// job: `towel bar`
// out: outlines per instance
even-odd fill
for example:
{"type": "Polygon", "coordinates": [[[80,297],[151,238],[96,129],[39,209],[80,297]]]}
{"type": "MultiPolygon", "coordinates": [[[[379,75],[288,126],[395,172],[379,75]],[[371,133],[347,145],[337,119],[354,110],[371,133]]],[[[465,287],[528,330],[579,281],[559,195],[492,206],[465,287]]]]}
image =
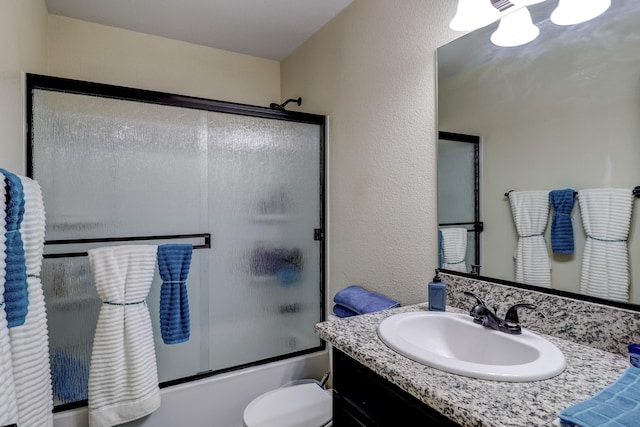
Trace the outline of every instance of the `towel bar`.
{"type": "MultiPolygon", "coordinates": [[[[124,237],[102,238],[73,239],[65,240],[55,240],[45,241],[44,245],[56,245],[77,244],[98,243],[128,242],[139,241],[168,240],[197,239],[203,239],[203,243],[199,245],[194,245],[192,249],[209,249],[211,246],[211,233],[203,233],[201,234],[167,235],[151,236],[136,236],[124,237]]],[[[58,253],[44,254],[42,258],[57,258],[76,257],[87,256],[88,252],[68,252],[64,253],[58,253]]]]}
{"type": "MultiPolygon", "coordinates": [[[[632,193],[636,198],[640,198],[640,186],[637,186],[633,188],[632,193]]],[[[505,195],[503,196],[508,197],[511,192],[515,191],[516,190],[510,190],[507,192],[503,194],[505,195]]],[[[574,197],[578,195],[578,192],[574,191],[574,197]]]]}

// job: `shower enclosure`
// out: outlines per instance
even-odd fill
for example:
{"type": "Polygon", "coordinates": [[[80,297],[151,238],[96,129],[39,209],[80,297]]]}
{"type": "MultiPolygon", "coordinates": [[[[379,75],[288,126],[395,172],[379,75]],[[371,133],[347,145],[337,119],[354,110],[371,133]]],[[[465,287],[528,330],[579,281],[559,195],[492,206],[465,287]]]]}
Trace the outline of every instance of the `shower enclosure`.
{"type": "Polygon", "coordinates": [[[190,305],[191,339],[183,344],[165,345],[160,336],[159,319],[160,279],[157,273],[147,302],[154,326],[156,354],[161,387],[323,349],[324,343],[313,333],[313,325],[324,318],[324,202],[324,167],[325,117],[37,75],[27,75],[28,123],[27,147],[28,173],[42,186],[47,220],[45,251],[42,275],[48,314],[54,399],[58,410],[85,404],[87,396],[87,377],[94,330],[100,305],[85,252],[91,248],[108,245],[193,243],[194,251],[187,283],[190,305]]]}
{"type": "Polygon", "coordinates": [[[480,239],[484,224],[480,220],[480,136],[461,134],[440,131],[438,141],[438,219],[440,229],[451,228],[461,228],[467,230],[467,243],[465,259],[465,271],[477,274],[481,274],[481,244],[480,239]]]}

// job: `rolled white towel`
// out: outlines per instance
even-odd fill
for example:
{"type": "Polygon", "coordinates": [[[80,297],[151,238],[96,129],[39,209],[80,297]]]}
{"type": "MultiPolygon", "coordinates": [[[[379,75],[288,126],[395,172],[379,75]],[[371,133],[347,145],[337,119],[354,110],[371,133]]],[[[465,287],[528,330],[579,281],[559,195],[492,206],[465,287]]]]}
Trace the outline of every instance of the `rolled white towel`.
{"type": "Polygon", "coordinates": [[[155,273],[157,247],[150,245],[136,245],[98,248],[89,251],[89,258],[98,294],[103,302],[97,322],[90,365],[88,388],[89,427],[109,427],[137,419],[149,414],[161,406],[151,318],[145,301],[155,273]]]}
{"type": "Polygon", "coordinates": [[[582,260],[580,286],[580,292],[586,295],[619,301],[628,302],[629,298],[630,273],[629,266],[628,240],[634,198],[631,189],[609,188],[587,189],[579,191],[578,198],[580,207],[583,226],[587,236],[582,260]]]}
{"type": "MultiPolygon", "coordinates": [[[[18,421],[18,408],[16,398],[15,385],[13,373],[13,366],[11,354],[11,346],[7,321],[3,305],[0,309],[0,425],[5,425],[16,424],[18,421]]],[[[0,172],[0,302],[3,302],[5,275],[5,244],[6,240],[5,231],[5,199],[6,191],[4,181],[4,175],[0,172]]]]}
{"type": "Polygon", "coordinates": [[[24,324],[10,329],[11,349],[19,418],[19,425],[38,427],[53,427],[53,404],[48,342],[48,330],[45,303],[40,274],[45,236],[45,213],[41,190],[37,182],[27,177],[20,177],[24,189],[25,209],[23,221],[20,229],[24,245],[29,301],[29,309],[24,324]]]}
{"type": "Polygon", "coordinates": [[[535,190],[533,191],[513,191],[508,194],[513,217],[519,237],[515,256],[516,266],[516,281],[522,283],[549,288],[551,284],[551,265],[544,235],[549,215],[549,191],[535,190]]]}
{"type": "Polygon", "coordinates": [[[468,272],[466,264],[467,238],[467,228],[443,228],[441,230],[443,238],[443,261],[442,268],[462,272],[468,272]]]}

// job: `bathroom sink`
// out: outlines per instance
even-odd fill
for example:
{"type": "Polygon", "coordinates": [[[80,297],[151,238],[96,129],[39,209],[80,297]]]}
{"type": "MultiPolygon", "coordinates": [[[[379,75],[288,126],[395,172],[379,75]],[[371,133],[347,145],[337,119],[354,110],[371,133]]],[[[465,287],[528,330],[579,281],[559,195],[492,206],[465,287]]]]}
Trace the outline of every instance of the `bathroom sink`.
{"type": "Polygon", "coordinates": [[[541,336],[524,329],[521,335],[511,335],[484,327],[474,323],[472,318],[467,314],[443,312],[410,312],[393,315],[383,320],[378,327],[378,337],[390,348],[408,358],[420,363],[451,373],[481,379],[514,382],[522,382],[548,379],[561,373],[566,366],[565,357],[556,346],[541,336]]]}

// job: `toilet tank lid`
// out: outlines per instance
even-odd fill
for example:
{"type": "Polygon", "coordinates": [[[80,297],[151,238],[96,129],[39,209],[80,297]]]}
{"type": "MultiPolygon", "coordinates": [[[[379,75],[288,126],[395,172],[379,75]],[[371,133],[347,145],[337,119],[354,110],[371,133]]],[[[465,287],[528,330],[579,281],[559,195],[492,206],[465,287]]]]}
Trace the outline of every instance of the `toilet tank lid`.
{"type": "Polygon", "coordinates": [[[320,427],[331,421],[332,411],[331,396],[329,391],[325,390],[313,383],[309,383],[273,390],[257,397],[246,408],[243,415],[243,420],[246,427],[320,427]]]}

